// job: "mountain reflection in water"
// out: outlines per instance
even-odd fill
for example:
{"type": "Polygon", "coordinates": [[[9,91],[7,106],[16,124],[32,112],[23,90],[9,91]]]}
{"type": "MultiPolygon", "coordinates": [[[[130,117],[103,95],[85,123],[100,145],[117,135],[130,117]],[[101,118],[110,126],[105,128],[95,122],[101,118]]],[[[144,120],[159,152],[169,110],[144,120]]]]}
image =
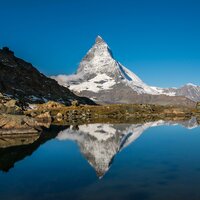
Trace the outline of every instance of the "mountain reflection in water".
{"type": "Polygon", "coordinates": [[[97,124],[77,125],[61,127],[52,127],[40,134],[31,136],[30,134],[26,134],[24,133],[19,136],[13,137],[4,136],[0,135],[0,170],[7,172],[14,167],[15,163],[23,159],[28,156],[31,156],[33,152],[37,150],[40,146],[47,142],[47,141],[55,138],[60,141],[69,140],[75,141],[78,145],[82,154],[89,163],[94,169],[98,177],[102,178],[109,169],[117,153],[121,151],[140,137],[143,132],[151,127],[173,125],[181,125],[186,128],[190,129],[198,127],[197,119],[193,118],[187,121],[163,121],[163,120],[138,124],[128,124],[124,123],[120,124],[97,124]]]}
{"type": "Polygon", "coordinates": [[[139,138],[144,131],[152,127],[160,126],[173,125],[181,125],[186,128],[190,129],[198,127],[198,124],[196,118],[192,118],[191,120],[182,122],[177,122],[169,121],[167,122],[162,120],[154,122],[149,122],[142,124],[94,124],[82,125],[74,127],[75,126],[70,126],[70,128],[60,132],[57,137],[57,139],[62,140],[71,140],[75,141],[78,145],[80,149],[81,153],[82,153],[89,163],[95,170],[99,178],[102,178],[109,169],[111,165],[116,154],[125,148],[132,143],[138,138],[139,138]]]}
{"type": "Polygon", "coordinates": [[[103,200],[107,199],[124,200],[166,200],[170,199],[185,200],[200,200],[200,194],[199,188],[200,184],[200,159],[199,155],[200,149],[200,129],[195,118],[185,121],[177,118],[170,121],[162,121],[164,120],[146,122],[142,121],[130,121],[106,123],[75,124],[64,126],[53,126],[43,132],[38,134],[22,133],[9,134],[1,130],[0,139],[0,198],[3,200],[53,200],[57,199],[62,200],[70,199],[77,200],[103,200]]]}

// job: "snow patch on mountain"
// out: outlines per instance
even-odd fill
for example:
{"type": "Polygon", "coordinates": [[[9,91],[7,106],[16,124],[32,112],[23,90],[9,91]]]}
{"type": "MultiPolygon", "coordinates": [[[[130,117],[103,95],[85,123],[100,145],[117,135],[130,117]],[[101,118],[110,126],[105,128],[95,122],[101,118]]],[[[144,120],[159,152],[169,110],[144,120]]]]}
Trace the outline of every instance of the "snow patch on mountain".
{"type": "Polygon", "coordinates": [[[187,86],[198,87],[198,86],[192,83],[188,83],[188,84],[185,85],[187,86]]]}
{"type": "Polygon", "coordinates": [[[100,91],[101,90],[108,90],[112,88],[116,83],[116,81],[112,78],[108,76],[105,74],[98,74],[95,77],[87,81],[85,81],[79,84],[75,84],[70,86],[70,89],[77,92],[82,92],[80,91],[86,90],[90,91],[95,92],[95,93],[100,91]]]}

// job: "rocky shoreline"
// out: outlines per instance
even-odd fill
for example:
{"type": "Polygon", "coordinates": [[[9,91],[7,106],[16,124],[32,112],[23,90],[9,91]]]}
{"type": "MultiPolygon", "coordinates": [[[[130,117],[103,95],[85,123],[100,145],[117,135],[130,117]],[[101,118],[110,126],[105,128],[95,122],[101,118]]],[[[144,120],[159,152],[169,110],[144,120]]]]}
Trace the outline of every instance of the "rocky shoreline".
{"type": "Polygon", "coordinates": [[[22,104],[22,103],[7,96],[2,96],[4,95],[0,94],[0,134],[10,134],[26,132],[27,133],[37,133],[41,131],[43,127],[49,128],[51,123],[51,117],[45,114],[43,118],[39,116],[36,118],[25,115],[24,111],[25,112],[28,108],[29,110],[28,105],[22,104]]]}
{"type": "Polygon", "coordinates": [[[97,106],[83,105],[78,105],[75,103],[71,106],[66,106],[62,104],[54,102],[46,102],[48,103],[38,105],[35,109],[25,111],[26,115],[37,118],[39,117],[43,117],[46,115],[51,116],[52,124],[58,125],[82,124],[103,122],[105,123],[122,122],[129,121],[127,122],[144,121],[167,120],[174,120],[178,119],[183,120],[187,120],[193,117],[198,118],[199,114],[196,108],[184,107],[169,106],[165,106],[145,104],[124,104],[102,105],[97,106]]]}
{"type": "Polygon", "coordinates": [[[44,128],[48,128],[52,125],[62,125],[79,124],[101,122],[107,123],[114,122],[129,121],[127,122],[141,121],[168,120],[176,120],[177,118],[183,120],[195,117],[199,120],[200,119],[199,104],[197,104],[197,108],[184,107],[166,106],[143,104],[124,104],[102,105],[98,105],[94,106],[90,105],[79,105],[77,101],[73,102],[71,106],[66,106],[63,104],[51,101],[43,104],[38,104],[34,106],[36,108],[31,109],[29,105],[26,105],[7,96],[0,95],[0,135],[5,134],[28,133],[36,133],[41,132],[44,128]]]}

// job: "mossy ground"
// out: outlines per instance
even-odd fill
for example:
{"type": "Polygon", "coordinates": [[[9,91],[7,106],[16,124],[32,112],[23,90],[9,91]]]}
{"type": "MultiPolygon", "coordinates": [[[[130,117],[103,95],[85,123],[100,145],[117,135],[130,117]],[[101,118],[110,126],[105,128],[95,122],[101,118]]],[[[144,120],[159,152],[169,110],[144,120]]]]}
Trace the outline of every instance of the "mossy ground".
{"type": "Polygon", "coordinates": [[[190,108],[184,107],[164,106],[144,104],[108,104],[110,105],[90,106],[64,106],[55,108],[55,107],[51,108],[42,106],[40,106],[35,110],[26,111],[26,114],[33,116],[37,116],[37,115],[45,112],[49,112],[53,119],[53,124],[69,124],[100,123],[142,123],[147,121],[168,120],[185,120],[190,118],[195,114],[195,110],[190,108]]]}

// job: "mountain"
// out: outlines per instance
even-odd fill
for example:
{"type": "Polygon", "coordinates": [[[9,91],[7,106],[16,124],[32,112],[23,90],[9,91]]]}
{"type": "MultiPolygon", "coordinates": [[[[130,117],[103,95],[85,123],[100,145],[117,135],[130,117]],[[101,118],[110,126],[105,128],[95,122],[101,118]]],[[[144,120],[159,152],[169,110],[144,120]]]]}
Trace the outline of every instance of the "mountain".
{"type": "Polygon", "coordinates": [[[167,94],[170,93],[174,95],[175,96],[184,96],[196,102],[200,101],[200,86],[195,85],[191,83],[189,83],[179,88],[173,88],[163,89],[163,92],[167,94]]]}
{"type": "Polygon", "coordinates": [[[188,121],[181,122],[175,121],[170,121],[166,122],[162,120],[153,122],[149,122],[142,124],[95,124],[81,125],[77,127],[70,126],[70,128],[60,132],[57,137],[57,139],[62,141],[65,140],[70,140],[75,141],[78,145],[82,154],[86,158],[88,162],[95,170],[98,177],[101,179],[110,168],[113,162],[116,155],[131,144],[132,144],[142,135],[144,131],[152,127],[167,125],[177,125],[179,124],[186,128],[190,129],[198,127],[197,119],[193,118],[188,121]]]}
{"type": "Polygon", "coordinates": [[[72,90],[76,93],[91,98],[96,102],[111,103],[148,103],[166,105],[172,104],[175,105],[194,105],[194,100],[196,101],[200,100],[199,87],[197,92],[197,88],[192,86],[186,89],[185,88],[175,89],[174,88],[164,89],[150,86],[145,83],[135,74],[125,67],[114,58],[111,50],[105,41],[99,36],[98,36],[93,46],[88,52],[85,57],[81,61],[76,74],[67,76],[68,75],[61,75],[50,77],[55,79],[61,85],[67,87],[72,90]]]}
{"type": "Polygon", "coordinates": [[[51,100],[63,103],[70,106],[72,100],[78,100],[82,104],[96,104],[88,98],[82,97],[77,96],[67,88],[59,85],[56,81],[52,79],[47,77],[41,73],[29,63],[19,58],[15,57],[14,53],[6,47],[0,50],[0,92],[6,95],[13,97],[13,98],[22,100],[26,102],[33,103],[41,103],[46,101],[51,100]]]}

